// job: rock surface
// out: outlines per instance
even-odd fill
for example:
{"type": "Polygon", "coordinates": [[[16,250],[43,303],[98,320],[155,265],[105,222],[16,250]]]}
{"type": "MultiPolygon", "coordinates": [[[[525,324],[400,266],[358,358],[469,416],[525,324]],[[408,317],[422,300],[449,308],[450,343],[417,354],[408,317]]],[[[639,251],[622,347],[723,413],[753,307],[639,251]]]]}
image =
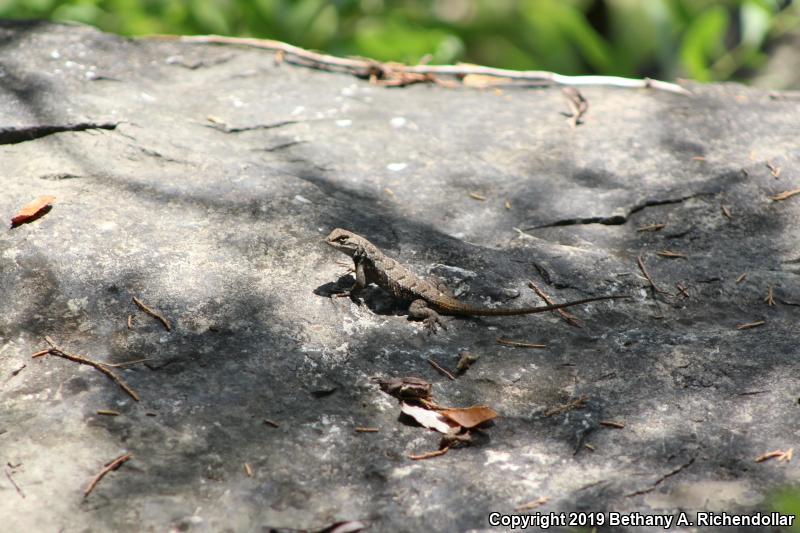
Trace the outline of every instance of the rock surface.
{"type": "Polygon", "coordinates": [[[0,452],[6,475],[0,478],[0,513],[9,531],[268,531],[270,527],[319,529],[339,520],[370,519],[373,531],[493,531],[486,517],[543,497],[549,500],[532,512],[608,511],[671,514],[681,510],[767,511],[772,490],[800,479],[798,462],[753,461],[764,452],[796,446],[800,435],[798,320],[800,313],[800,196],[778,202],[769,197],[800,186],[799,113],[796,101],[735,85],[691,86],[695,96],[604,88],[582,88],[590,106],[582,126],[569,128],[566,101],[558,88],[455,89],[435,86],[379,87],[349,76],[275,63],[273,55],[260,50],[124,39],[81,26],[0,23],[0,215],[7,221],[27,202],[46,193],[58,198],[48,214],[0,235],[0,452]],[[557,301],[629,293],[634,299],[572,308],[581,329],[553,315],[451,320],[446,331],[431,337],[376,288],[363,304],[326,296],[347,271],[321,240],[334,226],[355,230],[421,273],[437,273],[473,303],[519,306],[542,303],[527,286],[531,280],[557,301]],[[438,448],[438,435],[399,420],[399,406],[370,380],[374,377],[417,376],[433,382],[436,401],[449,406],[489,405],[501,415],[473,445],[421,462],[406,457],[438,448]],[[68,351],[106,362],[147,361],[115,370],[142,398],[136,402],[93,368],[53,356],[31,359],[47,335],[68,351]],[[463,350],[481,358],[454,382],[435,373],[427,359],[452,369],[463,350]],[[83,498],[83,490],[105,463],[126,452],[134,456],[83,498]],[[130,302],[134,295],[164,315],[174,325],[171,332],[130,302]],[[497,345],[498,337],[548,345],[538,350],[497,345]],[[670,295],[653,292],[636,263],[640,255],[657,286],[670,295]],[[585,395],[585,408],[545,414],[585,395]],[[655,255],[666,250],[686,255],[677,259],[655,255]],[[356,433],[359,426],[378,427],[377,433],[356,433]],[[759,321],[763,326],[738,330],[737,325],[759,321]],[[764,303],[771,287],[775,306],[764,303]]]}

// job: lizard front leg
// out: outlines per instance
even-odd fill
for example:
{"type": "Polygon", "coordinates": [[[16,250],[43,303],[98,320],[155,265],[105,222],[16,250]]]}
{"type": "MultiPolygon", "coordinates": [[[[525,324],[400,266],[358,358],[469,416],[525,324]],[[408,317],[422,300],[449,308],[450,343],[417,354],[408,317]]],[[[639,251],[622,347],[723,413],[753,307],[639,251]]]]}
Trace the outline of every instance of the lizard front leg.
{"type": "Polygon", "coordinates": [[[422,320],[425,328],[431,333],[435,333],[439,326],[445,329],[447,329],[445,324],[440,315],[434,309],[430,308],[424,299],[419,299],[412,301],[409,307],[409,313],[411,317],[422,320]]]}
{"type": "Polygon", "coordinates": [[[350,288],[338,291],[336,294],[337,297],[346,297],[357,298],[360,291],[366,287],[367,283],[366,274],[363,260],[358,257],[354,257],[354,267],[353,271],[355,275],[355,282],[350,288]]]}

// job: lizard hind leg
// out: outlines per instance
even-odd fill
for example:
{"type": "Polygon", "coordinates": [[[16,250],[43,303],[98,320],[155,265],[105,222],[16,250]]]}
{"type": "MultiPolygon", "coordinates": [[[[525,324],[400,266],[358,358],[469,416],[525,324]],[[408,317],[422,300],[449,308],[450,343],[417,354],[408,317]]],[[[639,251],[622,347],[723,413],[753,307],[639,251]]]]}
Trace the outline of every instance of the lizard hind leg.
{"type": "Polygon", "coordinates": [[[435,333],[437,331],[437,327],[442,327],[442,329],[447,329],[445,324],[440,315],[435,310],[428,307],[427,303],[423,298],[412,301],[409,307],[409,313],[411,317],[422,320],[425,328],[431,333],[435,333]]]}

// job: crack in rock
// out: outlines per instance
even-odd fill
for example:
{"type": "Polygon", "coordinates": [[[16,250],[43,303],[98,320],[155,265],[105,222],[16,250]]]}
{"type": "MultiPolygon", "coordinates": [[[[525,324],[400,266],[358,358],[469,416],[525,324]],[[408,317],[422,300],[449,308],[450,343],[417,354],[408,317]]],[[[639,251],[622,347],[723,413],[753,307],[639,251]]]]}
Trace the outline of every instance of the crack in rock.
{"type": "Polygon", "coordinates": [[[14,127],[0,128],[0,145],[11,144],[16,144],[29,141],[34,140],[54,134],[65,132],[78,132],[96,129],[107,130],[113,130],[120,124],[116,122],[102,123],[86,122],[63,125],[38,125],[20,128],[14,127]]]}
{"type": "Polygon", "coordinates": [[[628,222],[632,215],[650,207],[681,203],[685,201],[696,197],[713,195],[715,193],[707,192],[701,192],[682,197],[659,200],[649,200],[634,206],[624,215],[620,214],[609,216],[581,217],[560,220],[537,226],[524,228],[525,231],[530,230],[564,226],[593,224],[614,225],[622,225],[628,222]]]}

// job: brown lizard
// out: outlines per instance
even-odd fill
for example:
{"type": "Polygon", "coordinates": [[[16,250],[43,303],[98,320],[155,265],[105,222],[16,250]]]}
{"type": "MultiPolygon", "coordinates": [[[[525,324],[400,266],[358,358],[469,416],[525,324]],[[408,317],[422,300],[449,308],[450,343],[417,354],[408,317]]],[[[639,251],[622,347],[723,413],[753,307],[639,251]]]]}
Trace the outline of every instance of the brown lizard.
{"type": "Polygon", "coordinates": [[[622,295],[595,297],[560,304],[537,307],[509,308],[493,308],[473,306],[459,301],[449,289],[440,280],[422,278],[385,254],[365,238],[347,230],[336,228],[326,238],[326,244],[353,258],[356,282],[347,293],[354,296],[370,283],[374,283],[398,299],[410,302],[409,313],[412,318],[422,319],[426,328],[435,331],[437,326],[445,327],[439,314],[466,316],[503,316],[539,313],[591,302],[630,297],[622,295]]]}

